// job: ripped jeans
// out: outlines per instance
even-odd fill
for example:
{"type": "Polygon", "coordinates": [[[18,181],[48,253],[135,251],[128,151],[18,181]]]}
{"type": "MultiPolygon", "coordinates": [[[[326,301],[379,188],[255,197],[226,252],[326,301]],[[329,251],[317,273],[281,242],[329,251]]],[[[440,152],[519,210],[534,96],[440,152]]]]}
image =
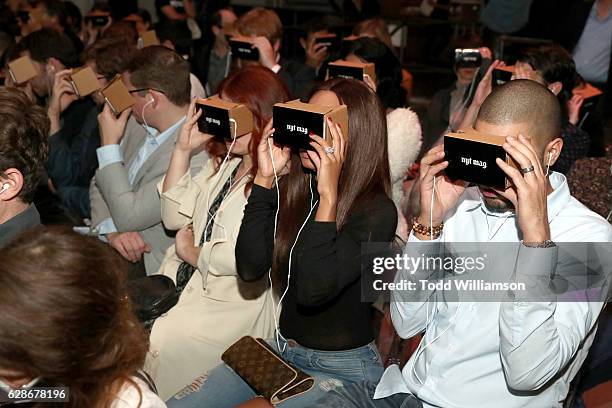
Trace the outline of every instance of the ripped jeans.
{"type": "MultiPolygon", "coordinates": [[[[291,398],[276,406],[280,408],[292,408],[309,407],[316,401],[325,396],[327,392],[355,383],[367,382],[377,384],[384,371],[378,351],[374,343],[355,349],[343,351],[319,351],[304,347],[291,340],[285,341],[281,340],[281,347],[286,344],[285,351],[280,353],[284,360],[315,378],[315,386],[304,394],[291,398]]],[[[239,404],[258,396],[237,374],[225,364],[221,364],[178,393],[167,402],[168,408],[232,408],[239,404]]],[[[278,352],[276,341],[272,340],[269,343],[278,352]]]]}

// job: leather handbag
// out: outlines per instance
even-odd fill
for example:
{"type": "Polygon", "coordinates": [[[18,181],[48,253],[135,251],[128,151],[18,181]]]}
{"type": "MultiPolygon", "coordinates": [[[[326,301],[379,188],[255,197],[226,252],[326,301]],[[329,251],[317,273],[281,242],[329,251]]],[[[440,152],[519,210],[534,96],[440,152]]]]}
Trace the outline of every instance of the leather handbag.
{"type": "Polygon", "coordinates": [[[178,301],[179,295],[176,291],[175,285],[172,279],[163,275],[152,275],[132,280],[128,282],[128,289],[132,302],[134,311],[140,321],[144,323],[151,322],[172,308],[178,301]]]}
{"type": "Polygon", "coordinates": [[[288,399],[304,393],[311,389],[314,385],[314,379],[286,362],[262,339],[245,336],[228,348],[222,355],[222,360],[240,376],[255,392],[265,398],[274,406],[288,399]]]}

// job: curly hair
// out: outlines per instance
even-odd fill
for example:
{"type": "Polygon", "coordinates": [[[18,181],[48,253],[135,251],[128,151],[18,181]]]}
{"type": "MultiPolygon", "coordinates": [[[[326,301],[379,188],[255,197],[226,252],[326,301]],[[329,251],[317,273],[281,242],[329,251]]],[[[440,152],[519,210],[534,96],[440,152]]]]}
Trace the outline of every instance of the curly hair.
{"type": "Polygon", "coordinates": [[[3,173],[10,168],[16,168],[22,175],[24,180],[22,189],[18,197],[26,203],[32,202],[35,192],[44,172],[44,167],[48,154],[48,136],[50,129],[50,122],[44,109],[33,104],[24,92],[16,88],[0,87],[0,180],[4,178],[3,173]]]}

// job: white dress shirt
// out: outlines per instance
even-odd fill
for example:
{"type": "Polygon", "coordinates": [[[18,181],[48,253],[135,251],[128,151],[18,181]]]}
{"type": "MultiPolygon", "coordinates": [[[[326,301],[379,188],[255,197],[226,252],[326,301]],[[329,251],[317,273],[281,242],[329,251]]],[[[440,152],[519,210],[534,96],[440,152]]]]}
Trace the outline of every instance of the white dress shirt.
{"type": "MultiPolygon", "coordinates": [[[[377,388],[374,399],[382,398],[399,393],[415,394],[423,403],[424,407],[465,408],[508,408],[529,407],[538,408],[561,407],[572,380],[586,356],[593,339],[597,319],[604,302],[525,302],[519,296],[512,302],[469,302],[453,303],[428,299],[422,291],[406,303],[398,293],[392,293],[391,316],[397,332],[402,338],[409,338],[425,331],[423,340],[402,371],[395,364],[386,370],[377,388]]],[[[421,253],[413,253],[415,246],[429,245],[433,248],[444,242],[519,242],[521,237],[514,213],[498,214],[486,210],[476,187],[467,188],[452,214],[446,219],[442,237],[433,241],[419,241],[412,233],[405,250],[407,255],[418,257],[421,253]]],[[[554,190],[548,197],[548,214],[552,241],[557,242],[612,242],[612,225],[571,197],[565,176],[553,172],[549,179],[554,190]]],[[[518,279],[528,276],[549,276],[555,269],[558,248],[531,248],[516,244],[516,265],[512,266],[518,279]]],[[[396,276],[396,281],[407,277],[406,272],[399,270],[396,276]]]]}

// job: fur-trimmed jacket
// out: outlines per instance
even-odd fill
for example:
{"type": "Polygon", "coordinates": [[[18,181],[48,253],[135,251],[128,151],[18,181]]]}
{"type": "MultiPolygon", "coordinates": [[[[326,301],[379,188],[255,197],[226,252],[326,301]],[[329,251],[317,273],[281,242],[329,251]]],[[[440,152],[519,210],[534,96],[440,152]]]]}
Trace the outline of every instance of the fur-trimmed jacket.
{"type": "Polygon", "coordinates": [[[392,188],[392,198],[396,206],[400,209],[400,202],[403,195],[402,186],[407,170],[413,165],[419,154],[422,143],[422,132],[420,123],[417,114],[409,108],[399,108],[394,110],[387,115],[388,145],[388,151],[392,188]]]}

